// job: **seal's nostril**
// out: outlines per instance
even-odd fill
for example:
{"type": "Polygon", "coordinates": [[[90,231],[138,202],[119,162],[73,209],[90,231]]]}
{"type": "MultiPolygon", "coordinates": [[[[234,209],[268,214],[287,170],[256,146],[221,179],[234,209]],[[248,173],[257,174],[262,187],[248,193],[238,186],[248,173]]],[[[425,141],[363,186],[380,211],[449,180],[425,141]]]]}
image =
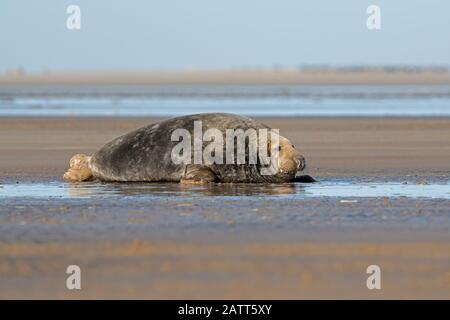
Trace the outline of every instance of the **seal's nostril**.
{"type": "Polygon", "coordinates": [[[303,156],[299,156],[298,160],[296,161],[298,166],[298,170],[303,170],[305,168],[306,164],[305,158],[303,156]]]}

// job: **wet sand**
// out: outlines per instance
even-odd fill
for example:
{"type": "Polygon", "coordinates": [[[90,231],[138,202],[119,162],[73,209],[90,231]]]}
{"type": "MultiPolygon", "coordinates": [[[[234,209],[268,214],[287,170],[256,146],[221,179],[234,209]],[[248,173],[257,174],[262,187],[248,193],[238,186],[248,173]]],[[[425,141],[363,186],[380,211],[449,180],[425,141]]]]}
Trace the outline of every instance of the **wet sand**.
{"type": "MultiPolygon", "coordinates": [[[[450,171],[450,118],[259,118],[264,122],[274,128],[279,128],[281,133],[287,137],[300,149],[307,159],[307,172],[315,176],[354,176],[369,175],[376,176],[433,175],[447,175],[450,171]]],[[[0,120],[0,169],[1,179],[59,179],[67,167],[68,160],[75,153],[91,153],[108,141],[137,127],[160,120],[156,118],[111,118],[3,117],[0,120]]]]}
{"type": "MultiPolygon", "coordinates": [[[[0,216],[0,298],[233,298],[237,299],[268,298],[450,298],[450,200],[438,199],[387,198],[361,198],[355,203],[341,203],[339,198],[296,199],[258,196],[235,198],[217,203],[217,198],[206,195],[188,201],[171,198],[137,199],[125,193],[121,199],[53,199],[15,198],[1,199],[0,216]],[[72,263],[82,268],[82,291],[70,291],[65,288],[65,268],[72,263]],[[382,268],[382,290],[367,290],[366,285],[366,267],[373,263],[382,268]]],[[[411,183],[428,183],[434,181],[448,181],[450,177],[450,118],[264,118],[264,122],[280,131],[300,147],[308,162],[308,173],[321,179],[353,179],[357,181],[377,181],[392,180],[411,183]]],[[[71,155],[79,152],[90,153],[113,137],[155,120],[147,118],[46,118],[2,117],[0,121],[0,184],[59,181],[71,155]]],[[[280,186],[280,194],[287,188],[280,186]]]]}

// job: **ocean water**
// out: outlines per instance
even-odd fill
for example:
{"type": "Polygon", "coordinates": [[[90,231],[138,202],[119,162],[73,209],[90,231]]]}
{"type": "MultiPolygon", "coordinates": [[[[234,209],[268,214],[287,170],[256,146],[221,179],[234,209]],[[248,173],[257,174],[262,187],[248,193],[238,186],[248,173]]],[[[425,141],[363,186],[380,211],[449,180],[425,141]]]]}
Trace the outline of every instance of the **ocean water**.
{"type": "Polygon", "coordinates": [[[227,112],[253,116],[417,116],[450,116],[450,85],[355,85],[351,86],[327,85],[290,86],[270,85],[244,86],[188,85],[183,86],[175,85],[162,86],[142,85],[109,85],[105,86],[69,85],[36,86],[32,85],[13,86],[0,85],[0,116],[176,116],[186,114],[210,112],[227,112]]]}

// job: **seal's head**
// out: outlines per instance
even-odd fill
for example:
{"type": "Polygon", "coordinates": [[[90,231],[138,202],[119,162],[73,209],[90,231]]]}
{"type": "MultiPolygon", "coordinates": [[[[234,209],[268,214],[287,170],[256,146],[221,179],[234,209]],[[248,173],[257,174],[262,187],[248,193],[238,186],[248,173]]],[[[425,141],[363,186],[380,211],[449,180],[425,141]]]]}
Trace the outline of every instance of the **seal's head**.
{"type": "Polygon", "coordinates": [[[279,145],[279,173],[286,174],[295,175],[298,171],[302,171],[305,167],[306,163],[305,159],[295,147],[289,140],[285,138],[280,136],[279,145]]]}
{"type": "Polygon", "coordinates": [[[264,172],[260,172],[265,176],[265,181],[275,183],[290,182],[294,180],[297,173],[305,168],[306,164],[305,159],[289,140],[282,136],[278,135],[279,136],[272,137],[268,144],[268,150],[271,150],[271,156],[269,170],[265,169],[268,167],[263,168],[264,172]],[[275,142],[273,138],[277,139],[278,137],[277,145],[273,146],[271,144],[275,142]]]}
{"type": "Polygon", "coordinates": [[[70,159],[68,171],[63,175],[64,180],[71,181],[85,181],[92,180],[93,176],[92,172],[90,168],[90,161],[91,157],[83,154],[76,154],[70,159]]]}

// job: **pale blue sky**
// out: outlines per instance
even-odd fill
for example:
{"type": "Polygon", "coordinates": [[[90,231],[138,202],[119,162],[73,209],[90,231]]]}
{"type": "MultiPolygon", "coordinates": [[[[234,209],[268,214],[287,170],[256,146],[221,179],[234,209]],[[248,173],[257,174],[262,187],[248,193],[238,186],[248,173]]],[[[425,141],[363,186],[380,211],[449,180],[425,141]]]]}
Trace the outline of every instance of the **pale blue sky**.
{"type": "Polygon", "coordinates": [[[37,1],[21,0],[0,0],[0,72],[22,65],[27,71],[56,70],[153,69],[204,68],[295,66],[310,64],[348,65],[353,64],[440,64],[450,65],[450,1],[444,0],[311,0],[307,1],[291,0],[141,0],[41,0],[37,1]],[[82,29],[78,31],[66,30],[66,7],[70,4],[80,5],[82,13],[82,29]],[[382,31],[369,31],[366,27],[366,9],[371,3],[381,6],[382,31]]]}

